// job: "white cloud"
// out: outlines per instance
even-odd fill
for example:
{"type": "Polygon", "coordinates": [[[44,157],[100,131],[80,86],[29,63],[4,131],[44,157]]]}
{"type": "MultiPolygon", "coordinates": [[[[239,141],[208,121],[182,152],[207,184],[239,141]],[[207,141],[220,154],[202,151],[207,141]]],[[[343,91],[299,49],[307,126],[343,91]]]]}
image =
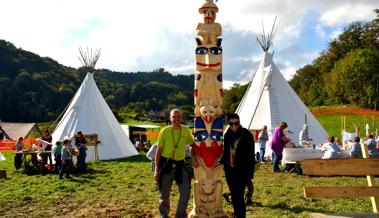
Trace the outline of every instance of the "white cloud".
{"type": "MultiPolygon", "coordinates": [[[[370,13],[375,7],[373,4],[369,5],[362,5],[357,2],[355,3],[345,4],[338,7],[333,8],[323,13],[320,20],[324,25],[329,26],[336,26],[349,23],[354,21],[369,20],[374,18],[374,13],[370,13]]],[[[378,4],[379,2],[375,2],[378,4]]]]}
{"type": "MultiPolygon", "coordinates": [[[[115,0],[110,1],[92,0],[37,0],[33,1],[23,0],[3,0],[2,5],[2,10],[0,14],[0,39],[4,39],[13,43],[17,46],[43,56],[49,56],[61,63],[68,66],[79,67],[80,63],[77,58],[77,47],[82,46],[88,46],[94,48],[102,48],[102,54],[97,67],[121,71],[152,70],[162,66],[171,72],[187,74],[193,72],[195,27],[201,18],[197,11],[202,1],[180,0],[162,0],[129,1],[115,0]]],[[[332,27],[332,38],[338,35],[344,25],[355,20],[370,20],[375,14],[371,11],[379,5],[377,0],[288,0],[284,1],[276,0],[247,0],[231,1],[223,0],[218,2],[219,11],[216,21],[222,24],[223,30],[224,64],[223,68],[225,81],[237,79],[243,81],[249,80],[256,67],[263,51],[255,42],[255,38],[262,30],[262,19],[264,22],[266,33],[270,31],[274,17],[278,16],[279,27],[274,40],[274,49],[280,63],[289,63],[280,71],[291,76],[296,68],[310,62],[324,47],[308,49],[309,45],[299,45],[299,41],[304,37],[304,19],[310,11],[318,15],[313,18],[317,24],[313,30],[322,40],[328,40],[322,27],[332,27]]]]}
{"type": "Polygon", "coordinates": [[[319,24],[320,25],[316,25],[315,30],[316,35],[322,39],[324,39],[326,35],[326,34],[321,25],[319,24]]]}

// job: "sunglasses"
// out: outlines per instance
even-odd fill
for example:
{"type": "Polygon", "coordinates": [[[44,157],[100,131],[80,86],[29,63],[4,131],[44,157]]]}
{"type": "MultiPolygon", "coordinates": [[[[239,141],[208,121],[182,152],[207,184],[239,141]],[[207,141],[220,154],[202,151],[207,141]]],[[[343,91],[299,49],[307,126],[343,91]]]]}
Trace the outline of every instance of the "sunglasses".
{"type": "Polygon", "coordinates": [[[229,126],[234,126],[232,125],[239,126],[240,123],[238,122],[229,122],[229,124],[228,122],[229,126]]]}

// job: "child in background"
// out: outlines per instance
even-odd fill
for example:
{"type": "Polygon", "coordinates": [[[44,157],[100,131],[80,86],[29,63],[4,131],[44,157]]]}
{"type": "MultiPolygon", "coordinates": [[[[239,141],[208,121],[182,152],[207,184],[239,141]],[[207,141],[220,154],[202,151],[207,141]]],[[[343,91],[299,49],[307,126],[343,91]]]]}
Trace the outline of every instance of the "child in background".
{"type": "Polygon", "coordinates": [[[65,172],[67,178],[69,179],[70,177],[71,166],[73,165],[72,160],[72,156],[71,152],[72,148],[70,144],[72,142],[68,139],[65,139],[63,142],[63,146],[61,155],[62,161],[62,167],[59,174],[59,179],[63,179],[63,175],[65,172]]]}
{"type": "Polygon", "coordinates": [[[355,137],[354,139],[354,143],[355,144],[351,145],[351,151],[349,156],[352,158],[362,158],[362,153],[361,146],[359,142],[360,142],[360,138],[359,137],[355,137]]]}
{"type": "Polygon", "coordinates": [[[62,155],[61,156],[62,152],[62,147],[63,149],[62,144],[64,144],[60,141],[58,141],[57,140],[56,145],[53,150],[54,158],[55,161],[54,170],[58,174],[61,169],[62,165],[62,157],[61,159],[62,155]]]}

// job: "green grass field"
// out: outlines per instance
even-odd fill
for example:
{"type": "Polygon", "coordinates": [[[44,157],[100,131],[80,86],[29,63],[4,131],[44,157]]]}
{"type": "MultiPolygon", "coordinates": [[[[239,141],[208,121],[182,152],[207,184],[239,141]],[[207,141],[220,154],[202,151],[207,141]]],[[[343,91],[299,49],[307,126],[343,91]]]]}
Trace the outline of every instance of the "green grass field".
{"type": "MultiPolygon", "coordinates": [[[[0,217],[124,217],[135,218],[158,217],[158,192],[156,191],[151,171],[150,162],[143,154],[126,159],[111,161],[102,161],[89,163],[89,171],[84,174],[74,175],[72,180],[59,180],[57,175],[53,174],[39,175],[28,175],[14,169],[13,164],[14,153],[4,153],[7,161],[0,162],[0,169],[7,169],[8,179],[0,179],[0,217]]],[[[365,177],[315,177],[301,176],[294,173],[288,173],[272,174],[271,169],[271,164],[267,163],[263,165],[257,173],[254,180],[255,188],[253,206],[247,206],[247,217],[269,218],[276,217],[308,217],[310,213],[363,212],[368,212],[372,210],[370,198],[342,199],[304,199],[303,194],[303,186],[351,186],[368,185],[365,177]]],[[[341,125],[341,114],[320,113],[316,116],[330,135],[339,136],[341,125]]],[[[360,123],[362,134],[364,119],[371,124],[372,120],[370,115],[366,117],[356,114],[345,114],[347,131],[353,132],[353,123],[360,123]]],[[[171,200],[172,215],[173,215],[178,197],[178,191],[174,185],[171,200]]],[[[225,211],[231,216],[233,207],[228,203],[224,202],[225,211]]],[[[378,128],[379,116],[374,116],[373,122],[378,128]]],[[[187,211],[192,210],[192,195],[187,211]]],[[[224,182],[224,192],[229,190],[224,182]]]]}
{"type": "MultiPolygon", "coordinates": [[[[14,171],[13,160],[14,153],[5,153],[6,161],[0,162],[0,169],[7,169],[8,179],[0,179],[0,217],[51,217],[55,216],[68,217],[158,217],[158,196],[150,169],[150,162],[142,155],[115,161],[102,161],[89,164],[89,170],[86,174],[74,175],[72,180],[59,180],[57,175],[52,174],[40,175],[27,175],[19,171],[14,171]]],[[[348,177],[333,177],[329,178],[301,176],[294,173],[285,173],[275,174],[271,172],[271,164],[264,164],[256,174],[254,181],[255,186],[254,199],[254,205],[247,208],[247,217],[260,217],[264,218],[279,217],[308,217],[309,213],[318,212],[324,213],[343,212],[371,212],[371,204],[369,198],[353,199],[304,199],[303,194],[303,186],[338,185],[366,185],[366,178],[348,177]]],[[[171,206],[174,210],[178,197],[178,192],[175,187],[172,192],[171,206]]],[[[231,216],[233,207],[228,203],[224,202],[225,211],[231,216]]],[[[189,203],[188,211],[192,208],[192,199],[189,203]]],[[[227,187],[224,183],[224,191],[227,191],[227,187]]]]}

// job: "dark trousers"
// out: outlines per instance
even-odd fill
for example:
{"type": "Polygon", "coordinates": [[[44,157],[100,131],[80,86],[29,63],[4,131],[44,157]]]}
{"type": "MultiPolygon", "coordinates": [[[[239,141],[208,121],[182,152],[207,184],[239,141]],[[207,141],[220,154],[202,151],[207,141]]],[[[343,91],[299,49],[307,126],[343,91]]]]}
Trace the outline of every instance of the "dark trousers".
{"type": "Polygon", "coordinates": [[[225,175],[228,186],[231,194],[233,207],[234,211],[234,218],[246,218],[246,208],[244,200],[244,192],[248,179],[249,179],[247,175],[246,176],[242,176],[235,171],[237,170],[231,169],[225,169],[225,175]]]}
{"type": "Polygon", "coordinates": [[[79,155],[77,159],[77,167],[79,171],[84,171],[85,169],[86,162],[85,164],[85,162],[86,156],[82,155],[83,156],[79,155]]]}
{"type": "Polygon", "coordinates": [[[23,154],[17,154],[17,152],[14,158],[14,165],[16,169],[17,169],[21,168],[22,164],[22,162],[23,154]]]}
{"type": "Polygon", "coordinates": [[[52,164],[52,157],[51,153],[42,153],[42,159],[43,165],[47,165],[48,163],[49,160],[49,164],[52,164]]]}
{"type": "Polygon", "coordinates": [[[62,167],[62,163],[61,154],[55,154],[55,164],[54,168],[55,172],[59,172],[60,171],[62,167]]]}
{"type": "Polygon", "coordinates": [[[65,160],[65,161],[62,165],[62,167],[59,174],[59,177],[63,177],[63,174],[66,174],[66,177],[69,177],[70,174],[72,169],[71,168],[71,167],[73,164],[72,160],[65,160]]]}
{"type": "Polygon", "coordinates": [[[279,164],[279,163],[282,159],[282,154],[279,155],[275,154],[275,152],[272,153],[272,157],[273,169],[272,167],[273,172],[278,172],[280,171],[279,164]]]}
{"type": "Polygon", "coordinates": [[[251,179],[247,180],[247,182],[246,186],[247,190],[245,196],[246,199],[248,199],[252,200],[253,195],[254,191],[254,185],[252,180],[251,179]]]}

